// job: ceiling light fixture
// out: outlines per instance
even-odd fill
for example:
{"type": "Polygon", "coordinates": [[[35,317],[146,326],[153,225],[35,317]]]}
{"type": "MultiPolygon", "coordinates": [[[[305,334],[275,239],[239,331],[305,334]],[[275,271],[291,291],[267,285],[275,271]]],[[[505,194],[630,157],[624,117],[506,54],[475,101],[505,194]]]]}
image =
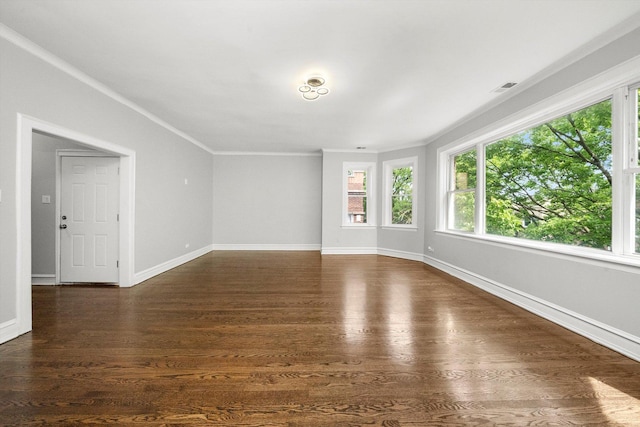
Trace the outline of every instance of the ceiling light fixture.
{"type": "Polygon", "coordinates": [[[314,100],[318,98],[322,95],[325,95],[329,93],[329,89],[323,86],[325,83],[325,79],[319,76],[315,76],[307,79],[305,83],[300,86],[298,90],[302,93],[302,97],[306,100],[314,100]]]}

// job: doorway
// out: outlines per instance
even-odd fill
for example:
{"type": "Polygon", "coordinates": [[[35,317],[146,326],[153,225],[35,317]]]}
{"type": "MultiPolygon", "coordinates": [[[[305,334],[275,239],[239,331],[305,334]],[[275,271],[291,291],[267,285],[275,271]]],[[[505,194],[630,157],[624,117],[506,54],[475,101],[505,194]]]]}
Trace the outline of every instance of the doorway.
{"type": "Polygon", "coordinates": [[[119,168],[120,158],[101,151],[89,149],[74,142],[33,131],[32,138],[31,222],[32,250],[31,264],[33,285],[54,285],[64,283],[117,283],[119,254],[118,234],[119,200],[119,168]],[[64,169],[62,163],[69,163],[64,169]]]}
{"type": "Polygon", "coordinates": [[[18,114],[18,145],[16,199],[17,210],[16,214],[17,242],[16,282],[17,312],[15,328],[18,334],[26,333],[32,329],[31,293],[32,257],[31,231],[32,195],[31,181],[32,177],[32,142],[34,133],[47,135],[68,140],[85,148],[102,151],[120,159],[119,192],[119,203],[120,209],[118,237],[119,262],[118,283],[121,287],[134,286],[133,266],[134,262],[135,151],[94,137],[25,115],[18,114]]]}

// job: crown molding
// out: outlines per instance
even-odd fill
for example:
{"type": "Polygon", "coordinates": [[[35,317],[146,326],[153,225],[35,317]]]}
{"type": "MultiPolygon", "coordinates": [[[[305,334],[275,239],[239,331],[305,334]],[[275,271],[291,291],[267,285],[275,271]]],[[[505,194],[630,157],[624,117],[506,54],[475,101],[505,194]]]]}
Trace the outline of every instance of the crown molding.
{"type": "Polygon", "coordinates": [[[184,132],[179,130],[160,118],[106,86],[40,46],[23,36],[4,24],[0,23],[0,37],[42,60],[81,82],[91,87],[106,96],[122,104],[183,139],[212,154],[214,153],[210,148],[184,132]]]}
{"type": "Polygon", "coordinates": [[[324,154],[325,152],[332,153],[332,152],[339,153],[348,153],[369,154],[378,154],[378,151],[373,149],[331,149],[323,148],[322,151],[324,154]]]}
{"type": "Polygon", "coordinates": [[[218,156],[280,156],[303,157],[321,157],[323,153],[319,152],[254,152],[232,151],[211,151],[212,154],[218,156]]]}

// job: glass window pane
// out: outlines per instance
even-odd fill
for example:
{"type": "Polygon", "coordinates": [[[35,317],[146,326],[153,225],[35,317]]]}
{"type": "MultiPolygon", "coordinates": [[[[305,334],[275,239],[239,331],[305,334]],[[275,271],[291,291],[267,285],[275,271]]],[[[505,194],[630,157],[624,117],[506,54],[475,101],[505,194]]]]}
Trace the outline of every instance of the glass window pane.
{"type": "Polygon", "coordinates": [[[412,198],[413,176],[413,169],[410,165],[406,167],[398,168],[393,169],[392,176],[392,192],[391,197],[392,219],[392,224],[412,224],[412,208],[413,202],[412,198]]]}
{"type": "Polygon", "coordinates": [[[452,200],[453,228],[457,230],[466,231],[474,231],[475,217],[475,192],[469,191],[470,192],[451,193],[452,200]]]}
{"type": "Polygon", "coordinates": [[[611,100],[607,100],[539,126],[501,140],[486,147],[486,225],[487,233],[611,250],[612,190],[611,100]]]}
{"type": "Polygon", "coordinates": [[[462,190],[475,188],[476,184],[476,150],[474,149],[458,155],[454,156],[454,177],[455,181],[453,187],[456,190],[462,190]]]}
{"type": "Polygon", "coordinates": [[[349,223],[366,223],[366,196],[360,195],[348,195],[348,207],[349,223]]]}
{"type": "Polygon", "coordinates": [[[347,178],[348,204],[348,213],[349,223],[360,224],[367,223],[367,207],[366,174],[366,170],[349,170],[347,178]]]}

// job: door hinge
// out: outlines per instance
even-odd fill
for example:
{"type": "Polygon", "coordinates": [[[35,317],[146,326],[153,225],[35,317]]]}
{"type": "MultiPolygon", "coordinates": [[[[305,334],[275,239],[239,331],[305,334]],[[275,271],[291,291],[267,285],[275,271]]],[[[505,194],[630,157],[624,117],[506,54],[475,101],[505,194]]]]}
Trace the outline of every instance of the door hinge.
{"type": "Polygon", "coordinates": [[[119,261],[116,261],[116,267],[119,268],[119,261]]]}
{"type": "Polygon", "coordinates": [[[117,222],[119,222],[119,214],[117,214],[117,222]]]}

